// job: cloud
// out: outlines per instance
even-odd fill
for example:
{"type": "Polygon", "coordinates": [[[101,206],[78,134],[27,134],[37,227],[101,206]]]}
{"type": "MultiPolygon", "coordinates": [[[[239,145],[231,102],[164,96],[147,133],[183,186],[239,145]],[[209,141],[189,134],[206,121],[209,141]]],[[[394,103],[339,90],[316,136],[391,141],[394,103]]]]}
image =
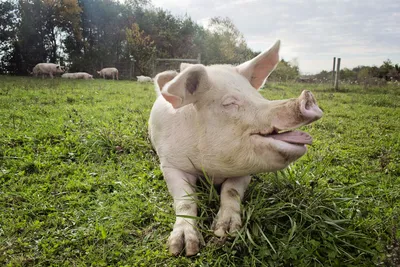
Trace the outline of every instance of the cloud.
{"type": "Polygon", "coordinates": [[[214,0],[153,0],[154,5],[170,10],[173,14],[180,15],[187,14],[204,26],[208,19],[215,16],[230,17],[244,36],[251,48],[258,51],[265,50],[278,39],[282,39],[282,47],[281,54],[284,59],[298,58],[300,69],[304,72],[314,73],[324,69],[330,69],[333,56],[342,57],[343,67],[353,67],[360,64],[371,65],[380,65],[385,59],[390,58],[393,62],[400,63],[400,2],[389,0],[376,1],[372,0],[335,1],[325,0],[308,1],[274,0],[236,0],[232,1],[214,0]]]}

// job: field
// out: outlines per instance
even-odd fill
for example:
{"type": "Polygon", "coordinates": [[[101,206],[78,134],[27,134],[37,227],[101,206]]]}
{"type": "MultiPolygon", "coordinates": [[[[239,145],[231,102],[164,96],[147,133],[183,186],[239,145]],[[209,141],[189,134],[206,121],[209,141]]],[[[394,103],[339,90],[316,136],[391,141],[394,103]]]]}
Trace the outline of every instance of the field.
{"type": "Polygon", "coordinates": [[[324,117],[313,125],[302,127],[314,137],[314,143],[305,156],[284,171],[254,176],[243,203],[243,227],[238,235],[223,242],[214,238],[209,228],[218,209],[218,198],[213,187],[204,182],[199,184],[199,227],[206,245],[199,254],[191,258],[170,256],[165,245],[175,218],[170,197],[158,165],[158,160],[147,138],[147,120],[155,96],[152,86],[126,81],[71,81],[0,76],[0,266],[272,266],[400,266],[400,87],[365,88],[354,86],[343,88],[341,92],[334,92],[325,85],[271,84],[261,93],[269,99],[279,99],[297,97],[303,89],[311,89],[324,112],[324,117]]]}

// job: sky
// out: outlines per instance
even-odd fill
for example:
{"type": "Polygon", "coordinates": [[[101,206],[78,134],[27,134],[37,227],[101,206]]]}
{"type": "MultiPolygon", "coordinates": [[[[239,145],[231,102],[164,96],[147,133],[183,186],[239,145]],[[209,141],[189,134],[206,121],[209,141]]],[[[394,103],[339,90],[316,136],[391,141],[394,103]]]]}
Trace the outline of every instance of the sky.
{"type": "Polygon", "coordinates": [[[296,59],[303,74],[312,74],[332,69],[332,57],[341,57],[341,68],[351,68],[361,65],[373,65],[380,66],[384,60],[389,59],[394,63],[400,63],[400,0],[381,0],[377,1],[367,0],[344,0],[340,1],[330,0],[152,0],[153,5],[168,10],[174,15],[183,16],[187,15],[200,24],[206,26],[209,19],[216,16],[229,17],[243,34],[249,47],[256,51],[263,51],[267,49],[277,40],[281,40],[281,57],[288,61],[296,59]]]}

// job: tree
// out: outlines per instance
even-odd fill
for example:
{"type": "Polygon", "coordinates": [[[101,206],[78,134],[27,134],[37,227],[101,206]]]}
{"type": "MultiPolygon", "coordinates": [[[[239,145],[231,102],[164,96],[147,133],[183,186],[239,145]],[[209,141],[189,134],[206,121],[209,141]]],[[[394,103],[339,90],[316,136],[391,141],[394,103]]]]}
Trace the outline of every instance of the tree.
{"type": "Polygon", "coordinates": [[[394,66],[389,58],[387,60],[383,62],[383,63],[379,68],[379,78],[383,78],[383,79],[387,80],[391,79],[389,77],[389,73],[393,68],[394,70],[394,66]]]}
{"type": "Polygon", "coordinates": [[[153,41],[151,40],[150,36],[146,35],[139,27],[135,22],[131,27],[126,29],[126,38],[128,43],[130,54],[135,60],[135,66],[139,69],[142,74],[151,75],[151,60],[154,56],[156,52],[156,48],[153,41]]]}
{"type": "Polygon", "coordinates": [[[256,53],[249,49],[245,40],[241,32],[236,27],[232,21],[228,18],[214,17],[210,21],[208,34],[206,36],[206,45],[203,49],[205,62],[208,64],[238,64],[246,61],[252,58],[256,53]]]}
{"type": "Polygon", "coordinates": [[[168,58],[195,58],[200,51],[199,42],[196,42],[200,28],[201,27],[188,17],[174,17],[170,12],[160,9],[137,9],[135,13],[135,21],[144,32],[151,37],[157,47],[157,57],[168,58]]]}
{"type": "Polygon", "coordinates": [[[152,7],[149,0],[15,0],[0,3],[0,55],[2,60],[0,71],[6,71],[19,74],[26,74],[26,69],[32,69],[38,62],[63,62],[70,67],[70,71],[87,71],[93,73],[97,69],[128,61],[133,57],[137,60],[137,69],[148,74],[150,66],[150,59],[155,57],[176,58],[196,58],[200,52],[204,64],[226,63],[239,64],[259,54],[250,50],[243,36],[229,18],[212,18],[209,29],[199,25],[188,16],[178,17],[165,10],[152,7]]]}
{"type": "Polygon", "coordinates": [[[18,23],[18,10],[16,5],[12,2],[0,2],[0,43],[2,47],[5,43],[15,39],[18,23]]]}
{"type": "Polygon", "coordinates": [[[400,81],[400,67],[397,63],[393,68],[389,70],[388,75],[387,75],[390,81],[400,81]]]}
{"type": "Polygon", "coordinates": [[[18,29],[17,40],[14,44],[14,50],[19,52],[19,57],[13,56],[16,61],[16,73],[26,73],[28,69],[32,69],[34,65],[40,62],[47,62],[49,57],[49,52],[46,48],[46,42],[47,42],[45,29],[43,21],[43,2],[39,0],[27,1],[29,0],[19,0],[19,10],[21,22],[18,29]]]}
{"type": "Polygon", "coordinates": [[[289,62],[282,59],[278,64],[276,68],[272,73],[268,79],[270,81],[279,81],[283,82],[292,81],[299,77],[299,70],[298,66],[294,65],[291,65],[289,62]]]}
{"type": "Polygon", "coordinates": [[[357,74],[353,71],[347,68],[344,68],[340,70],[340,79],[346,81],[355,81],[357,78],[357,74]]]}
{"type": "Polygon", "coordinates": [[[1,12],[6,12],[0,19],[4,19],[8,22],[0,24],[5,26],[6,34],[1,33],[2,39],[7,37],[9,41],[1,39],[2,47],[7,46],[6,50],[2,59],[4,65],[8,65],[8,71],[12,73],[24,74],[35,65],[40,62],[59,62],[61,58],[59,54],[63,52],[62,43],[63,43],[62,36],[65,36],[72,32],[79,33],[79,17],[80,9],[77,0],[20,0],[16,3],[1,3],[0,8],[1,12]],[[12,38],[9,37],[10,29],[12,29],[12,38]],[[13,7],[11,10],[10,5],[13,7]]]}
{"type": "Polygon", "coordinates": [[[43,24],[43,29],[45,37],[45,45],[49,55],[49,62],[57,62],[59,58],[59,49],[62,42],[61,37],[63,32],[69,31],[69,34],[73,32],[79,35],[79,16],[81,9],[78,4],[77,0],[42,0],[42,10],[41,15],[43,16],[41,20],[43,24]]]}
{"type": "Polygon", "coordinates": [[[13,49],[14,45],[13,45],[17,38],[17,31],[19,23],[18,16],[19,18],[18,9],[16,4],[10,1],[11,2],[0,2],[0,73],[6,73],[10,71],[11,66],[9,60],[11,56],[13,49]]]}
{"type": "Polygon", "coordinates": [[[81,10],[80,14],[79,27],[81,31],[77,33],[67,35],[64,42],[65,50],[71,70],[78,71],[86,71],[93,72],[97,69],[108,66],[113,66],[120,61],[128,58],[129,56],[126,45],[125,28],[133,23],[133,16],[128,8],[118,1],[106,0],[79,0],[79,6],[81,10]]]}
{"type": "Polygon", "coordinates": [[[368,67],[364,67],[362,68],[361,68],[357,75],[357,78],[359,83],[364,85],[365,88],[369,83],[371,78],[370,73],[370,69],[368,67]]]}

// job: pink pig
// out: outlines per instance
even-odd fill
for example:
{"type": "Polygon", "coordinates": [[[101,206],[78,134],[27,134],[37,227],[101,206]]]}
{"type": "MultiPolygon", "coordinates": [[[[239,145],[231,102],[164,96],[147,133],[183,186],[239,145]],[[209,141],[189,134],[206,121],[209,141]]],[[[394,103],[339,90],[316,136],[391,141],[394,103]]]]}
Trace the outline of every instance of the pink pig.
{"type": "Polygon", "coordinates": [[[169,250],[174,255],[178,255],[184,248],[188,256],[198,253],[200,248],[200,241],[195,219],[191,218],[197,216],[197,207],[194,198],[196,180],[206,172],[215,184],[221,184],[221,205],[214,224],[214,234],[220,238],[241,228],[240,204],[250,180],[250,174],[280,170],[306,153],[306,145],[312,142],[311,136],[305,132],[292,130],[321,118],[323,114],[311,92],[303,91],[297,99],[270,101],[264,98],[257,90],[263,86],[267,78],[278,64],[280,43],[278,40],[269,50],[238,66],[216,65],[211,66],[182,64],[180,73],[173,71],[162,72],[156,76],[155,83],[158,96],[152,108],[149,123],[149,130],[151,141],[159,157],[163,174],[169,190],[174,200],[174,206],[177,218],[168,241],[169,250]]]}

